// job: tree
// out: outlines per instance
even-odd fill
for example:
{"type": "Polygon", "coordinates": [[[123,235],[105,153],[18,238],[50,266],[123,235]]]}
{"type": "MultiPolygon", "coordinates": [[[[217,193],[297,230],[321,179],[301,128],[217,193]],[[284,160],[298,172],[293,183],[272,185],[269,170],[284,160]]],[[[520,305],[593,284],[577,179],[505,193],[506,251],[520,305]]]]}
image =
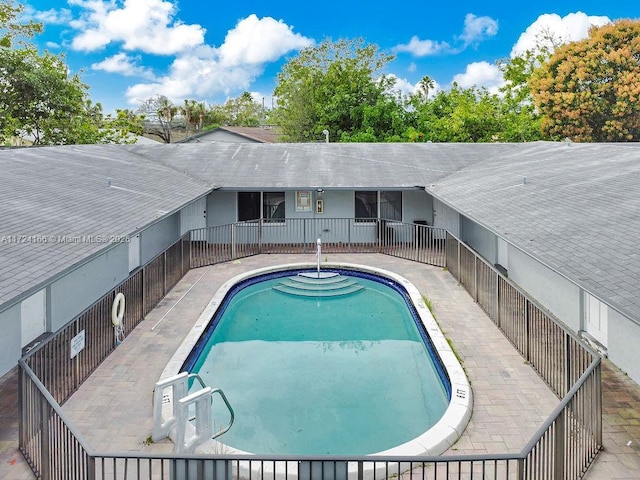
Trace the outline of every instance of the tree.
{"type": "Polygon", "coordinates": [[[136,111],[136,115],[144,115],[145,119],[144,128],[144,132],[148,134],[158,136],[164,143],[171,143],[172,139],[173,121],[179,109],[173,102],[163,95],[155,95],[142,103],[136,111]]]}
{"type": "Polygon", "coordinates": [[[101,105],[92,103],[88,96],[88,87],[81,80],[78,74],[70,75],[63,55],[58,56],[47,52],[41,53],[27,41],[33,35],[42,31],[42,25],[32,22],[21,24],[16,20],[24,8],[9,1],[0,1],[0,143],[7,144],[19,137],[37,145],[101,143],[124,140],[117,132],[104,122],[101,105]]]}
{"type": "Polygon", "coordinates": [[[234,126],[243,126],[254,127],[264,123],[264,115],[263,106],[254,100],[250,92],[245,91],[239,97],[227,100],[222,109],[225,115],[224,124],[234,126]]]}
{"type": "Polygon", "coordinates": [[[429,93],[431,91],[435,88],[435,82],[431,77],[427,76],[423,76],[418,85],[420,90],[424,95],[424,99],[428,99],[429,93]]]}
{"type": "Polygon", "coordinates": [[[305,48],[285,64],[279,74],[276,88],[277,106],[273,116],[277,124],[282,128],[284,137],[290,141],[316,141],[322,137],[322,131],[327,129],[333,139],[352,139],[368,131],[367,138],[377,139],[390,133],[367,124],[374,117],[381,118],[386,115],[378,115],[380,106],[388,108],[393,97],[389,90],[394,80],[383,76],[378,73],[393,57],[379,52],[377,45],[367,44],[361,39],[350,40],[325,41],[317,46],[305,48]]]}
{"type": "Polygon", "coordinates": [[[569,138],[576,142],[640,141],[640,21],[622,20],[598,28],[592,27],[587,38],[581,41],[569,43],[556,49],[548,61],[533,73],[530,83],[532,97],[543,118],[542,127],[544,132],[556,139],[569,138]]]}
{"type": "Polygon", "coordinates": [[[87,86],[82,83],[78,75],[68,76],[68,69],[62,58],[48,53],[40,55],[34,47],[28,46],[20,49],[0,47],[0,127],[0,140],[5,142],[12,137],[27,137],[35,144],[64,144],[97,143],[103,139],[100,130],[101,106],[91,104],[87,97],[87,86]]]}
{"type": "Polygon", "coordinates": [[[16,37],[29,38],[42,31],[42,25],[33,21],[23,24],[16,21],[19,15],[23,12],[24,8],[22,5],[17,5],[10,1],[4,1],[0,3],[0,47],[7,48],[11,48],[16,37]]]}

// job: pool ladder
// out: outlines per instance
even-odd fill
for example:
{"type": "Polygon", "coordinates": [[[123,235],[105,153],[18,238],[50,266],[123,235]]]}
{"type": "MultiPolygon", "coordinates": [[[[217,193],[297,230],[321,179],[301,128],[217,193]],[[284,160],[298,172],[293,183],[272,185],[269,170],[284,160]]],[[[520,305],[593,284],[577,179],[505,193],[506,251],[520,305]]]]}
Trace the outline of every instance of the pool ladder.
{"type": "Polygon", "coordinates": [[[152,441],[158,441],[169,436],[171,430],[175,428],[175,452],[179,454],[194,453],[196,448],[207,440],[217,438],[229,430],[234,420],[234,412],[222,390],[218,388],[214,389],[206,385],[198,374],[183,372],[170,378],[157,382],[154,392],[153,411],[153,422],[152,441]],[[215,433],[212,415],[213,394],[219,394],[230,413],[230,420],[226,427],[215,433]],[[189,395],[189,382],[193,379],[197,380],[202,388],[189,395]],[[162,414],[164,403],[171,403],[171,415],[163,422],[162,414]],[[195,434],[187,438],[187,425],[195,419],[195,434]],[[195,417],[189,415],[191,405],[195,405],[195,417]],[[165,395],[166,389],[170,389],[170,393],[165,395]]]}

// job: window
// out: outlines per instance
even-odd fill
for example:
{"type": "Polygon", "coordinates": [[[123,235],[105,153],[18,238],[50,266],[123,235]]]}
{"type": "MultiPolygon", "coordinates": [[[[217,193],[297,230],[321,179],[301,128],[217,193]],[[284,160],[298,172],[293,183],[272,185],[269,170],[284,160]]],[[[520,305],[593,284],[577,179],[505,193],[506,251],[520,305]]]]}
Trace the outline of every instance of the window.
{"type": "Polygon", "coordinates": [[[380,194],[380,217],[387,220],[402,221],[402,192],[398,191],[382,191],[380,194]]]}
{"type": "Polygon", "coordinates": [[[260,218],[260,192],[238,192],[238,221],[245,221],[256,220],[260,218]]]}
{"type": "Polygon", "coordinates": [[[285,216],[285,192],[265,192],[263,195],[263,219],[272,222],[284,222],[285,216]]]}
{"type": "Polygon", "coordinates": [[[267,221],[278,222],[283,222],[285,218],[285,192],[264,192],[261,196],[261,192],[238,192],[238,221],[248,221],[257,220],[261,218],[267,221]],[[262,203],[262,217],[261,215],[261,201],[262,203]]]}
{"type": "Polygon", "coordinates": [[[377,191],[355,191],[355,215],[356,221],[366,221],[370,219],[377,219],[378,215],[377,191]]]}

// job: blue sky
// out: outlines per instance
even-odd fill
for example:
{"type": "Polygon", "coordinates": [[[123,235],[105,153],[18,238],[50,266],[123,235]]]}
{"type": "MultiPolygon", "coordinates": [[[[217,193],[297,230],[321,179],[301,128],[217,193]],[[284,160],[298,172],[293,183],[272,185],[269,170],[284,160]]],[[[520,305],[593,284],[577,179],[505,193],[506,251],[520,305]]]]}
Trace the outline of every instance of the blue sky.
{"type": "Polygon", "coordinates": [[[600,25],[621,18],[640,18],[640,3],[633,1],[611,0],[607,2],[587,0],[504,2],[449,2],[415,5],[384,4],[368,1],[325,1],[314,3],[295,1],[254,1],[214,2],[199,0],[31,0],[22,2],[28,16],[44,24],[45,32],[34,40],[43,49],[65,55],[72,73],[79,72],[83,81],[90,86],[89,94],[92,101],[102,103],[106,114],[118,108],[136,108],[140,102],[161,93],[180,105],[185,98],[216,105],[247,91],[270,107],[277,74],[283,63],[303,48],[330,38],[361,38],[396,56],[384,73],[396,76],[398,89],[409,93],[423,76],[428,75],[436,81],[437,89],[448,89],[454,80],[463,86],[477,85],[496,90],[503,81],[494,63],[533,46],[541,29],[565,40],[575,40],[585,37],[590,24],[600,25]]]}

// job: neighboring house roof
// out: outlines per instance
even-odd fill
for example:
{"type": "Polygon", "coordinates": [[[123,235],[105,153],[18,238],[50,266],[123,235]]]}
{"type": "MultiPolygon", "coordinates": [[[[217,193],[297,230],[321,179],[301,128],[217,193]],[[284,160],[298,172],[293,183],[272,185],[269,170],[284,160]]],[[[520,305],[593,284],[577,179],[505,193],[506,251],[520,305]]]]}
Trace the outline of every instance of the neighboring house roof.
{"type": "Polygon", "coordinates": [[[280,141],[281,131],[278,127],[273,126],[253,127],[246,127],[224,126],[200,133],[183,139],[174,143],[204,143],[218,142],[241,143],[275,143],[280,141]]]}
{"type": "Polygon", "coordinates": [[[205,182],[187,177],[174,170],[141,157],[121,146],[113,145],[87,145],[81,146],[17,148],[0,150],[0,304],[25,292],[83,259],[105,248],[108,244],[97,241],[81,241],[74,243],[57,242],[56,237],[77,238],[84,235],[97,240],[99,236],[127,236],[212,190],[205,182]]]}

